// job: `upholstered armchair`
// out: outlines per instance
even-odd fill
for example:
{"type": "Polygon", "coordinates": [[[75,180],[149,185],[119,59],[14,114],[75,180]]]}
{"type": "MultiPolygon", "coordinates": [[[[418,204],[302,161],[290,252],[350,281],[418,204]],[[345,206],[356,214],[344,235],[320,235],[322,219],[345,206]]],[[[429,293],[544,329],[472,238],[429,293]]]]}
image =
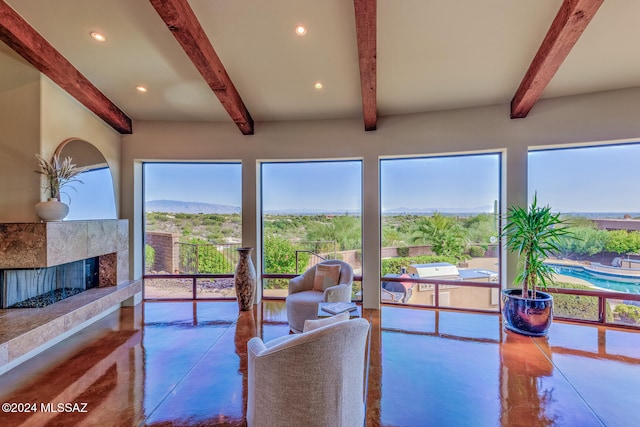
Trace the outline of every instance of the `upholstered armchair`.
{"type": "Polygon", "coordinates": [[[366,344],[370,324],[362,318],[348,319],[348,314],[343,312],[343,316],[312,321],[318,323],[326,322],[330,324],[299,334],[283,336],[266,343],[256,336],[248,342],[248,361],[247,422],[249,427],[277,426],[282,427],[324,427],[329,426],[362,427],[364,423],[364,391],[366,344]],[[340,318],[335,324],[330,322],[340,318]]]}
{"type": "Polygon", "coordinates": [[[353,271],[352,267],[345,262],[338,260],[326,260],[310,268],[301,275],[294,278],[289,281],[286,303],[287,318],[291,331],[299,334],[303,328],[305,319],[317,319],[318,306],[319,302],[351,302],[353,271]]]}

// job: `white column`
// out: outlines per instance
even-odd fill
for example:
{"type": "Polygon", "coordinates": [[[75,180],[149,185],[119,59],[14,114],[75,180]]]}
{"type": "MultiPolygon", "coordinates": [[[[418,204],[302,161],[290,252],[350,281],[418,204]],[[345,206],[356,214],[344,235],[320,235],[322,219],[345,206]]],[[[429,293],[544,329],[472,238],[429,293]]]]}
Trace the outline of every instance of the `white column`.
{"type": "Polygon", "coordinates": [[[262,245],[257,243],[261,241],[259,234],[260,213],[258,208],[260,205],[259,165],[254,157],[245,157],[242,161],[242,246],[255,248],[252,252],[252,260],[256,270],[257,276],[257,287],[254,302],[256,304],[260,302],[262,297],[262,283],[261,276],[262,268],[261,264],[262,258],[262,245]]]}
{"type": "MultiPolygon", "coordinates": [[[[503,161],[503,172],[502,211],[503,215],[502,220],[502,228],[506,222],[504,217],[509,206],[513,205],[526,207],[528,198],[527,194],[528,178],[528,147],[524,144],[510,146],[506,151],[503,161]]],[[[509,253],[506,249],[506,242],[503,238],[502,245],[502,256],[501,275],[503,284],[507,287],[514,287],[513,282],[516,276],[518,259],[516,254],[509,253]]]]}
{"type": "Polygon", "coordinates": [[[369,154],[363,158],[363,204],[362,227],[363,236],[362,243],[362,276],[363,304],[364,308],[380,309],[380,268],[381,258],[380,249],[381,245],[380,230],[380,186],[379,159],[377,155],[369,154]]]}

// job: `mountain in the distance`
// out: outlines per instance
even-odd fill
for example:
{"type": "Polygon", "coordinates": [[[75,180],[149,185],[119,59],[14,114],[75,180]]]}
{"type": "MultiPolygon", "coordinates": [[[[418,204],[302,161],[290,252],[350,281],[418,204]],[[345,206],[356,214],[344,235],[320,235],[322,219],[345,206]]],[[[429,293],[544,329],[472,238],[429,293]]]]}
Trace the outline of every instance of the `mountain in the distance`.
{"type": "Polygon", "coordinates": [[[203,202],[192,202],[169,200],[154,200],[145,202],[145,211],[150,212],[178,213],[199,214],[197,213],[207,214],[229,214],[240,213],[241,211],[240,207],[226,205],[205,203],[203,202]]]}
{"type": "Polygon", "coordinates": [[[493,206],[477,206],[479,207],[463,208],[465,207],[453,208],[412,208],[402,207],[383,210],[383,214],[388,215],[413,214],[417,215],[422,214],[427,214],[431,215],[436,212],[443,214],[458,214],[471,213],[475,214],[480,213],[489,213],[493,212],[493,206]]]}
{"type": "Polygon", "coordinates": [[[292,208],[290,209],[284,209],[276,210],[278,209],[265,210],[264,213],[270,215],[300,215],[302,216],[309,215],[360,215],[359,211],[347,209],[340,210],[332,209],[326,209],[312,208],[308,209],[300,208],[292,208]]]}
{"type": "MultiPolygon", "coordinates": [[[[146,202],[145,206],[146,212],[181,213],[196,214],[200,213],[205,214],[233,214],[241,212],[241,208],[236,206],[223,205],[200,202],[193,202],[170,200],[153,200],[146,202]]],[[[402,207],[383,211],[383,215],[400,215],[404,214],[425,215],[432,215],[435,211],[444,215],[459,214],[465,214],[490,213],[493,207],[487,206],[482,207],[466,208],[410,208],[402,207]]],[[[271,210],[264,211],[264,214],[277,215],[359,215],[359,212],[352,210],[322,209],[311,209],[291,208],[293,209],[271,210]]]]}

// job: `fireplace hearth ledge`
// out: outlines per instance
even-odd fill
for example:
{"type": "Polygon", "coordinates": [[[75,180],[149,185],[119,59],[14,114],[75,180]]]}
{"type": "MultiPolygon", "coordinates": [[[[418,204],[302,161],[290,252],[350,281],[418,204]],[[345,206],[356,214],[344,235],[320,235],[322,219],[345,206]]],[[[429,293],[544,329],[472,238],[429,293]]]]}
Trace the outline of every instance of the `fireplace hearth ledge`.
{"type": "Polygon", "coordinates": [[[0,375],[77,332],[110,313],[124,306],[136,305],[142,301],[142,284],[141,279],[113,286],[94,288],[68,298],[46,307],[34,309],[0,309],[0,375]]]}

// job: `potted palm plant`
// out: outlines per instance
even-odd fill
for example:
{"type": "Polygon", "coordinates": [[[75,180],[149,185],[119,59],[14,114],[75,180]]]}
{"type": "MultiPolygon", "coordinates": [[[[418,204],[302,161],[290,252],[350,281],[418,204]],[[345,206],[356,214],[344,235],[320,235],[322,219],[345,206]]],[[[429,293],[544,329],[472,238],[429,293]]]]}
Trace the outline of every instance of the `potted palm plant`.
{"type": "Polygon", "coordinates": [[[83,167],[77,167],[72,161],[71,156],[61,160],[56,152],[49,161],[39,154],[35,154],[38,161],[39,170],[34,171],[45,176],[46,182],[44,188],[48,198],[47,201],[36,204],[36,214],[45,221],[58,221],[63,219],[67,216],[69,209],[68,205],[60,200],[61,192],[62,188],[74,182],[83,182],[78,179],[79,175],[87,170],[83,167]]]}
{"type": "Polygon", "coordinates": [[[550,294],[538,290],[538,286],[546,289],[548,284],[554,284],[554,269],[545,263],[546,259],[554,253],[559,251],[558,246],[559,238],[570,233],[565,227],[566,221],[561,218],[559,213],[553,214],[549,205],[541,207],[537,205],[537,195],[534,195],[533,202],[527,209],[517,206],[511,206],[508,210],[505,227],[502,234],[505,238],[508,250],[518,254],[518,272],[513,284],[520,284],[522,289],[503,289],[502,294],[503,306],[502,310],[504,326],[508,329],[528,336],[543,336],[547,334],[552,321],[553,298],[550,294]]]}

